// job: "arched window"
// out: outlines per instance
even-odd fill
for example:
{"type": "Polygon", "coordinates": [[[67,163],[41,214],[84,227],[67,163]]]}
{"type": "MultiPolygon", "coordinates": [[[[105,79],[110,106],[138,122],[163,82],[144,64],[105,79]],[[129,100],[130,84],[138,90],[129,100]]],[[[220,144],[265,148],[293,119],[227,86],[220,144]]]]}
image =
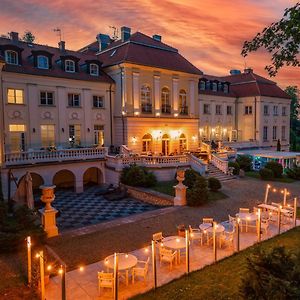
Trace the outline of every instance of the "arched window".
{"type": "Polygon", "coordinates": [[[65,60],[65,71],[67,72],[74,73],[75,71],[75,62],[72,60],[65,60]]]}
{"type": "Polygon", "coordinates": [[[205,90],[205,81],[201,80],[203,81],[200,81],[200,90],[205,90]]]}
{"type": "Polygon", "coordinates": [[[181,115],[187,115],[188,113],[187,96],[186,91],[182,89],[181,91],[180,89],[179,96],[179,110],[181,115]]]}
{"type": "Polygon", "coordinates": [[[168,134],[164,134],[162,137],[162,154],[165,155],[169,155],[169,148],[170,142],[170,138],[168,134]]]}
{"type": "Polygon", "coordinates": [[[169,114],[171,113],[170,98],[170,92],[168,88],[166,87],[165,86],[162,90],[161,97],[161,112],[165,114],[169,114]]]}
{"type": "Polygon", "coordinates": [[[96,64],[92,64],[94,63],[90,64],[90,75],[95,76],[99,76],[99,66],[96,64]]]}
{"type": "Polygon", "coordinates": [[[6,63],[16,65],[18,65],[18,53],[16,51],[10,50],[6,50],[5,53],[5,59],[6,63]]]}
{"type": "Polygon", "coordinates": [[[145,134],[142,139],[142,152],[148,152],[152,151],[152,138],[151,134],[145,134]]]}
{"type": "Polygon", "coordinates": [[[40,69],[49,69],[49,61],[48,57],[47,57],[43,55],[39,55],[37,58],[37,67],[40,69]]]}
{"type": "Polygon", "coordinates": [[[187,143],[186,136],[182,133],[179,138],[179,152],[182,153],[187,149],[187,143]]]}
{"type": "Polygon", "coordinates": [[[215,82],[213,82],[213,91],[217,91],[217,83],[215,82]]]}
{"type": "Polygon", "coordinates": [[[205,84],[206,84],[206,90],[210,90],[211,89],[210,82],[208,79],[205,84]]]}
{"type": "Polygon", "coordinates": [[[228,84],[224,84],[223,89],[224,89],[224,93],[228,93],[229,92],[229,88],[228,84]]]}
{"type": "Polygon", "coordinates": [[[151,94],[151,90],[149,86],[147,85],[143,85],[141,88],[141,104],[142,112],[145,113],[152,113],[152,107],[151,94]]]}

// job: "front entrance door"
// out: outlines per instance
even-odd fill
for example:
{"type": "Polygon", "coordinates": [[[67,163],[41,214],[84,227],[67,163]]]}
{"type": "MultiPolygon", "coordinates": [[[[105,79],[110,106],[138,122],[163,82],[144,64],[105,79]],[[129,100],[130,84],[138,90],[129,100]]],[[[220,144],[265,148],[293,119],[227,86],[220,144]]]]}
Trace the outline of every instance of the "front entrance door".
{"type": "Polygon", "coordinates": [[[162,154],[165,156],[169,155],[169,147],[170,139],[168,135],[166,133],[164,136],[163,134],[162,141],[162,154]]]}

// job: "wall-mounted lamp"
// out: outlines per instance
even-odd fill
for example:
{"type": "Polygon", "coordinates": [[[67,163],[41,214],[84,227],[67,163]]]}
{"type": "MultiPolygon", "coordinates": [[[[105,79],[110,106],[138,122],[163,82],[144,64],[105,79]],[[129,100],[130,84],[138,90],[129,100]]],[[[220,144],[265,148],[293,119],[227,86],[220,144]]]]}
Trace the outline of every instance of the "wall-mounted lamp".
{"type": "Polygon", "coordinates": [[[156,114],[156,117],[159,117],[160,115],[160,113],[158,111],[156,114]]]}
{"type": "Polygon", "coordinates": [[[32,130],[34,134],[36,131],[36,129],[34,128],[32,130]]]}
{"type": "Polygon", "coordinates": [[[174,117],[178,117],[178,113],[174,113],[174,117]]]}
{"type": "Polygon", "coordinates": [[[64,128],[62,128],[61,131],[64,132],[64,128]]]}
{"type": "Polygon", "coordinates": [[[135,136],[131,138],[132,144],[134,144],[135,145],[137,141],[137,138],[135,136]]]}
{"type": "Polygon", "coordinates": [[[133,115],[138,116],[139,114],[139,112],[137,111],[133,113],[135,114],[133,115]]]}
{"type": "Polygon", "coordinates": [[[195,142],[197,138],[194,134],[192,137],[192,141],[195,142]]]}
{"type": "Polygon", "coordinates": [[[122,111],[122,114],[123,116],[127,114],[126,113],[125,111],[122,111]]]}

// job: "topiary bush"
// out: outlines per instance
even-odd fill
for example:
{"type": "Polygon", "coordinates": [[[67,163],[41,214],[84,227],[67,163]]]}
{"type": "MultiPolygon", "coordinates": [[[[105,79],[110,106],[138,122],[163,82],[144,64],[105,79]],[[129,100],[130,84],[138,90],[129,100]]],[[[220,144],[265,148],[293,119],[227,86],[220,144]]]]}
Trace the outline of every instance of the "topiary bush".
{"type": "Polygon", "coordinates": [[[231,160],[228,164],[228,167],[232,167],[234,168],[233,173],[234,175],[238,175],[240,170],[240,167],[238,163],[236,162],[231,162],[231,160]]]}
{"type": "Polygon", "coordinates": [[[199,175],[194,183],[192,188],[187,190],[187,202],[188,206],[199,206],[203,204],[208,202],[208,191],[207,182],[205,178],[199,175]]]}
{"type": "Polygon", "coordinates": [[[295,166],[293,169],[287,169],[286,171],[286,175],[290,178],[298,180],[300,180],[300,167],[295,166]]]}
{"type": "Polygon", "coordinates": [[[208,177],[208,187],[211,191],[216,192],[220,189],[222,188],[221,182],[219,181],[220,180],[214,177],[210,177],[209,179],[208,177]]]}
{"type": "Polygon", "coordinates": [[[241,169],[245,171],[251,171],[252,167],[252,160],[251,156],[247,155],[238,155],[238,157],[236,159],[236,164],[237,162],[240,168],[241,169]]]}
{"type": "Polygon", "coordinates": [[[282,165],[277,162],[273,161],[269,161],[265,166],[265,168],[272,170],[273,173],[275,178],[279,178],[282,177],[283,171],[283,169],[282,165]]]}
{"type": "Polygon", "coordinates": [[[132,186],[149,187],[154,186],[157,182],[156,178],[154,174],[149,172],[148,171],[145,167],[138,166],[134,164],[124,168],[123,169],[121,173],[120,178],[121,183],[132,186]]]}
{"type": "Polygon", "coordinates": [[[202,176],[199,173],[192,169],[187,169],[185,172],[185,181],[184,179],[183,184],[187,186],[187,187],[191,189],[198,178],[202,176]]]}
{"type": "Polygon", "coordinates": [[[272,170],[270,169],[265,168],[261,168],[259,171],[259,174],[262,180],[269,180],[274,178],[274,174],[272,170]]]}

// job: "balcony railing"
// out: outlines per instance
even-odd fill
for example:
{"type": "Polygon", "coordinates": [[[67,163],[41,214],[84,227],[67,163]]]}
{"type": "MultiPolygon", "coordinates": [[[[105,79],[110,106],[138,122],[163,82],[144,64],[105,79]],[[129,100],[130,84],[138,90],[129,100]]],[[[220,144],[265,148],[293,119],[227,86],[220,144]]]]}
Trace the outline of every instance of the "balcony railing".
{"type": "Polygon", "coordinates": [[[142,113],[152,113],[152,104],[148,103],[145,103],[141,105],[142,113]]]}
{"type": "Polygon", "coordinates": [[[100,148],[88,148],[68,149],[64,149],[51,151],[43,150],[12,153],[5,153],[5,163],[7,166],[12,165],[33,164],[37,163],[54,162],[59,162],[75,160],[83,160],[104,158],[108,154],[108,150],[105,146],[100,148]]]}
{"type": "Polygon", "coordinates": [[[161,108],[161,113],[164,114],[170,114],[171,112],[171,106],[168,104],[164,104],[166,105],[162,105],[161,108]]]}
{"type": "Polygon", "coordinates": [[[180,108],[180,115],[188,115],[188,106],[183,106],[181,107],[180,108]]]}

